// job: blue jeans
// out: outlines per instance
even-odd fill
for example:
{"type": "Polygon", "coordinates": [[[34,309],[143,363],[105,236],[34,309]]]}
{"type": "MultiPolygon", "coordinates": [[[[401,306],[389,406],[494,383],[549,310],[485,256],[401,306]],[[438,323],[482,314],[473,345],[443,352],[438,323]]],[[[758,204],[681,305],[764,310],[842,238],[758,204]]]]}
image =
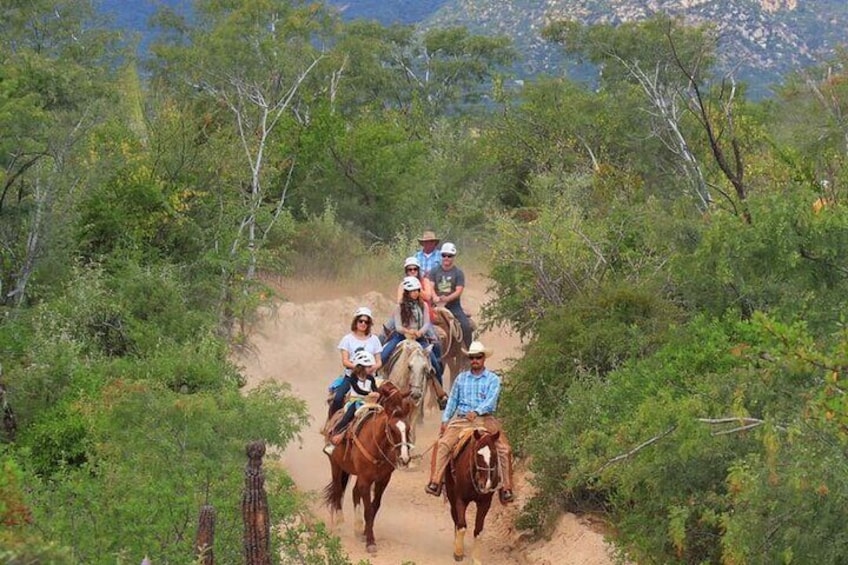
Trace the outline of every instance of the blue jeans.
{"type": "Polygon", "coordinates": [[[360,401],[354,401],[349,403],[344,415],[340,421],[336,425],[332,431],[331,434],[341,433],[350,423],[353,419],[357,409],[364,404],[360,401]]]}
{"type": "Polygon", "coordinates": [[[346,395],[351,387],[350,376],[345,376],[343,384],[336,388],[333,393],[333,398],[329,408],[328,419],[337,411],[342,408],[346,395]]]}
{"type": "MultiPolygon", "coordinates": [[[[435,376],[441,386],[444,367],[441,361],[441,348],[440,343],[432,343],[433,347],[430,353],[430,361],[434,370],[435,376]]],[[[397,345],[405,339],[403,335],[395,331],[386,342],[381,353],[382,363],[386,365],[397,345]]],[[[431,344],[423,337],[416,340],[425,349],[431,344]]]]}

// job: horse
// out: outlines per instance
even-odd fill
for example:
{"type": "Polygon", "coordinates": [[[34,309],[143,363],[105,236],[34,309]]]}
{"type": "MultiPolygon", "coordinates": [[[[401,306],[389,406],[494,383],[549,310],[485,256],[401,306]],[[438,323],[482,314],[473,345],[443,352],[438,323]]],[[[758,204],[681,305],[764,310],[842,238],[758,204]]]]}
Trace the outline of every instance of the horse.
{"type": "Polygon", "coordinates": [[[436,332],[439,336],[442,348],[442,362],[449,371],[450,377],[444,376],[444,391],[450,391],[453,382],[461,371],[468,368],[467,359],[462,350],[464,344],[462,327],[451,311],[444,307],[435,307],[435,320],[436,332]]]}
{"type": "Polygon", "coordinates": [[[464,539],[467,526],[466,519],[466,510],[472,501],[477,506],[474,533],[474,540],[472,552],[472,564],[481,565],[479,536],[483,529],[486,516],[490,508],[493,495],[501,484],[495,445],[501,432],[490,433],[484,428],[475,428],[466,439],[461,440],[457,451],[451,459],[445,474],[445,489],[455,527],[453,556],[455,561],[462,561],[464,557],[464,539]]]}
{"type": "MultiPolygon", "coordinates": [[[[415,426],[419,421],[423,421],[424,407],[424,400],[426,393],[428,376],[434,371],[430,359],[430,345],[426,348],[413,339],[405,339],[399,343],[389,360],[385,372],[388,381],[393,383],[402,390],[409,389],[411,398],[415,404],[414,408],[416,416],[410,419],[410,436],[414,438],[415,426]]],[[[435,394],[441,394],[440,387],[433,377],[432,382],[437,389],[435,394]]]]}
{"type": "Polygon", "coordinates": [[[409,391],[403,392],[390,382],[384,382],[378,389],[380,400],[377,408],[366,408],[365,414],[353,421],[340,444],[329,457],[333,477],[324,490],[324,501],[329,506],[331,515],[331,527],[342,522],[342,500],[350,475],[357,475],[352,494],[354,509],[356,533],[364,532],[367,552],[372,553],[377,549],[373,528],[375,517],[380,507],[383,494],[396,467],[409,464],[411,446],[408,436],[406,420],[413,407],[409,398],[409,391]],[[364,525],[358,509],[361,501],[363,505],[364,525]]]}

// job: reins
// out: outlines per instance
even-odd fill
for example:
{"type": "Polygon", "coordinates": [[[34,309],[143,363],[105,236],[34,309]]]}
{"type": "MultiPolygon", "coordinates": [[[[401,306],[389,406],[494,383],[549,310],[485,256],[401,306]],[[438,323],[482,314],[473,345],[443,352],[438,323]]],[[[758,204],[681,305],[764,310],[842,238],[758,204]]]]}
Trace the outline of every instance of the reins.
{"type": "MultiPolygon", "coordinates": [[[[457,467],[457,463],[459,459],[466,450],[470,450],[472,460],[469,466],[469,480],[476,493],[482,495],[490,494],[496,491],[502,485],[502,479],[498,473],[498,482],[488,489],[480,486],[476,478],[476,473],[479,471],[485,472],[487,477],[491,478],[495,471],[499,469],[497,455],[497,453],[493,445],[489,446],[495,456],[493,465],[482,466],[478,464],[477,448],[477,444],[472,437],[472,441],[467,442],[460,453],[453,460],[451,471],[456,478],[457,467]]],[[[432,445],[428,450],[433,448],[432,445]]]]}
{"type": "MultiPolygon", "coordinates": [[[[371,464],[378,466],[384,462],[386,462],[397,470],[399,467],[396,462],[392,460],[390,456],[393,451],[404,446],[411,450],[414,446],[411,442],[407,441],[394,442],[392,437],[391,426],[392,417],[383,412],[386,416],[386,420],[383,429],[383,436],[387,441],[389,448],[388,452],[382,448],[382,442],[376,442],[376,448],[382,460],[372,454],[359,437],[359,434],[352,434],[352,440],[355,445],[371,464]]],[[[389,396],[395,393],[393,391],[389,396]]]]}

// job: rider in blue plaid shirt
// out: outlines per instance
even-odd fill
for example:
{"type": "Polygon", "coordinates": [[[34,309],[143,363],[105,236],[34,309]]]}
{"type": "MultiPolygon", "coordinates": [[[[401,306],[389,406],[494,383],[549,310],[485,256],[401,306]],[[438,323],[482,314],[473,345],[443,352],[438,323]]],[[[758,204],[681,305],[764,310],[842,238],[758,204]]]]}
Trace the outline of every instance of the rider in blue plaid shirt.
{"type": "Polygon", "coordinates": [[[500,499],[503,504],[514,501],[512,489],[512,461],[511,448],[498,420],[494,416],[501,389],[501,380],[497,374],[485,368],[485,358],[491,354],[480,341],[474,341],[465,352],[471,366],[470,370],[460,373],[452,387],[446,408],[443,413],[439,439],[431,457],[430,481],[425,490],[429,494],[440,496],[444,473],[454,449],[460,439],[462,430],[466,428],[484,427],[491,433],[500,432],[496,445],[499,467],[501,471],[502,482],[500,492],[500,499]]]}

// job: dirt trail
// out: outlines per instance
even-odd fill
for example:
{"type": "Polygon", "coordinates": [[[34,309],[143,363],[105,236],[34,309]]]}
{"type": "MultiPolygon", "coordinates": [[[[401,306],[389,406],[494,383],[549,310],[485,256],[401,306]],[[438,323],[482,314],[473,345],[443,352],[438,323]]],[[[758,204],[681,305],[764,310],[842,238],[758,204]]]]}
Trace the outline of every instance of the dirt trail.
{"type": "MultiPolygon", "coordinates": [[[[352,293],[348,290],[312,282],[286,281],[282,289],[291,302],[282,302],[274,315],[268,315],[261,321],[251,339],[252,352],[238,359],[248,378],[248,387],[264,379],[288,382],[296,395],[307,401],[312,418],[309,428],[302,434],[302,442],[290,445],[284,453],[284,463],[300,489],[315,494],[314,510],[318,518],[328,520],[329,514],[319,499],[319,493],[329,480],[329,465],[322,451],[323,439],[319,432],[326,415],[326,385],[340,370],[340,357],[336,346],[342,335],[347,332],[353,311],[360,305],[371,306],[378,324],[387,319],[392,307],[391,301],[378,292],[352,293]]],[[[421,565],[452,564],[453,527],[447,503],[424,493],[429,457],[429,451],[409,467],[394,473],[375,523],[378,550],[376,554],[366,554],[363,542],[354,533],[350,486],[344,500],[344,521],[335,531],[352,560],[369,559],[374,565],[414,563],[421,565]]],[[[484,562],[488,564],[547,564],[606,565],[614,563],[601,534],[573,515],[566,515],[560,521],[550,540],[526,546],[512,525],[515,515],[528,498],[530,488],[523,473],[516,472],[516,503],[506,508],[494,502],[482,535],[484,562]]],[[[496,331],[481,335],[481,340],[496,353],[486,365],[495,370],[505,367],[520,353],[518,338],[496,331]]],[[[419,427],[415,453],[419,456],[431,446],[437,436],[439,412],[433,411],[426,415],[424,424],[419,427]]],[[[481,277],[471,275],[463,300],[467,312],[477,313],[485,298],[485,283],[481,277]]],[[[466,551],[470,553],[471,537],[470,531],[466,539],[466,551]]],[[[473,508],[468,515],[469,524],[473,524],[473,508]]]]}

